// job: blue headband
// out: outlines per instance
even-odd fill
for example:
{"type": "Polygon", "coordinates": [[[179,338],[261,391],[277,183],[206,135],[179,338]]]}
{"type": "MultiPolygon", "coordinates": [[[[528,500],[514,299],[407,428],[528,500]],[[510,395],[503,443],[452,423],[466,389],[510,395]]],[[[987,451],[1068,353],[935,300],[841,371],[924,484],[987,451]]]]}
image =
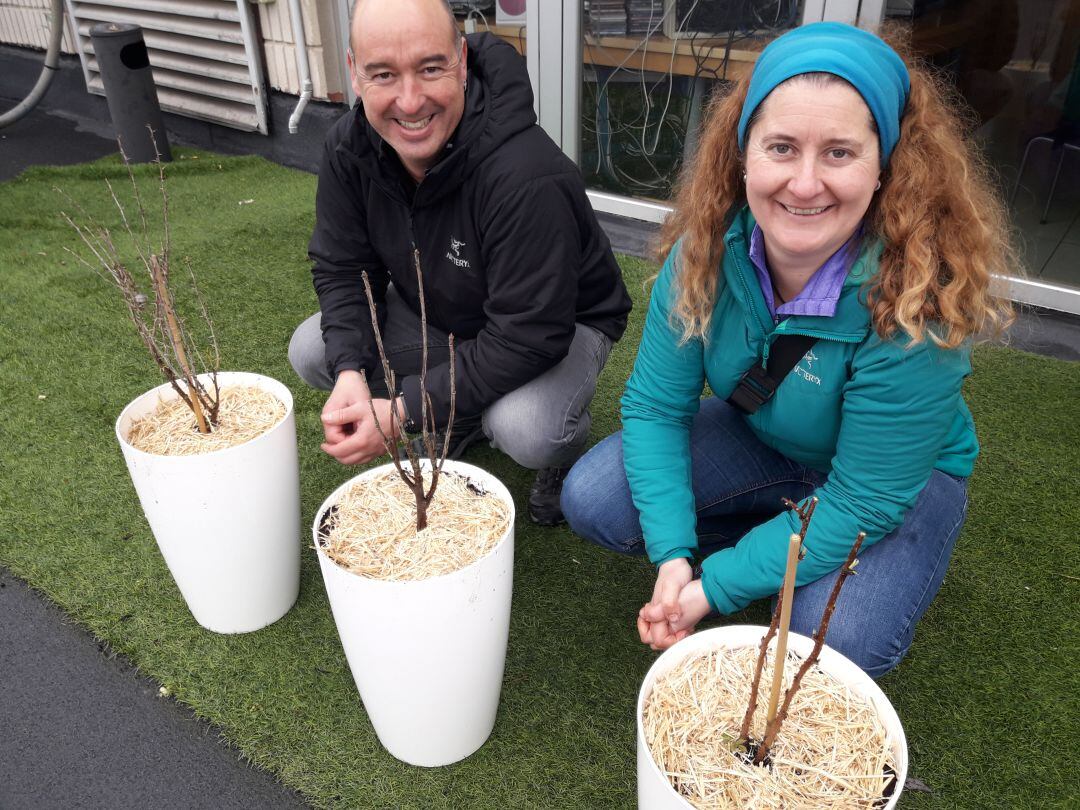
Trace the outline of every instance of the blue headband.
{"type": "Polygon", "coordinates": [[[762,51],[754,67],[747,96],[738,125],[738,142],[740,149],[745,149],[747,124],[752,114],[773,89],[788,79],[805,73],[822,72],[836,75],[848,81],[861,95],[876,122],[881,146],[881,165],[885,166],[899,138],[900,122],[910,87],[907,69],[897,53],[878,37],[866,31],[842,23],[822,22],[801,26],[777,38],[762,51]]]}

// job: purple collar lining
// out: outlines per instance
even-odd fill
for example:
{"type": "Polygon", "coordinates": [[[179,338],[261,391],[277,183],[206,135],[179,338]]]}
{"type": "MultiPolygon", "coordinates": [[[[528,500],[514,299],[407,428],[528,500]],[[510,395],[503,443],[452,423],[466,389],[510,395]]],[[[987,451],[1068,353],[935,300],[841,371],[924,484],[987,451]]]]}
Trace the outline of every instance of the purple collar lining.
{"type": "Polygon", "coordinates": [[[767,265],[763,235],[760,225],[755,224],[750,240],[749,256],[754,266],[766,304],[772,317],[778,321],[787,316],[796,315],[806,315],[830,317],[835,314],[837,303],[845,280],[857,254],[855,250],[849,250],[861,234],[861,228],[857,229],[850,239],[833,254],[826,261],[811,277],[801,292],[792,300],[776,306],[773,291],[773,286],[767,265]]]}

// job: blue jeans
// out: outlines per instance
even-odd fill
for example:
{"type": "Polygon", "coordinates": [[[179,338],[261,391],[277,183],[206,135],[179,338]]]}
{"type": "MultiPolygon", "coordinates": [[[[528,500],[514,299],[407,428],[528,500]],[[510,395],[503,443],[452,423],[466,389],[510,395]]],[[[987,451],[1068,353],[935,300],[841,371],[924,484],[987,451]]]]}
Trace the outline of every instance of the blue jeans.
{"type": "MultiPolygon", "coordinates": [[[[825,641],[876,679],[897,665],[909,649],[917,623],[940,588],[967,510],[966,482],[935,470],[901,526],[861,553],[857,574],[845,582],[825,641]]],[[[695,496],[700,553],[704,556],[738,541],[748,530],[783,510],[782,496],[797,501],[812,494],[825,480],[825,474],[798,464],[760,442],[740,414],[725,402],[712,397],[703,401],[691,428],[692,484],[695,496]]],[[[624,554],[645,554],[645,544],[623,467],[622,436],[618,432],[599,443],[578,461],[565,481],[561,506],[571,529],[589,541],[624,554]]],[[[796,589],[790,625],[794,631],[809,636],[816,629],[838,571],[796,589]]]]}

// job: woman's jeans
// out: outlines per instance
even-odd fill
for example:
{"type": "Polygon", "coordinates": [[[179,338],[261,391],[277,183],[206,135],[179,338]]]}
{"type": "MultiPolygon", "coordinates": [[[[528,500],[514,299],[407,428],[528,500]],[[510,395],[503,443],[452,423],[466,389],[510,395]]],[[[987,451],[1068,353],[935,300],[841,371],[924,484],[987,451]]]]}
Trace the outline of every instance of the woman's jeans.
{"type": "MultiPolygon", "coordinates": [[[[827,633],[826,643],[858,664],[870,677],[880,677],[898,664],[912,643],[915,626],[940,588],[957,537],[966,517],[966,482],[935,470],[901,526],[859,554],[857,573],[845,582],[827,633]]],[[[692,483],[696,501],[699,553],[704,556],[738,541],[745,532],[783,510],[782,497],[798,501],[812,494],[825,481],[825,475],[792,461],[758,441],[742,415],[721,399],[705,398],[691,428],[692,483]]],[[[620,553],[645,554],[645,546],[624,470],[621,432],[601,441],[579,460],[565,480],[561,507],[571,528],[587,540],[620,553]]],[[[791,630],[809,636],[815,631],[839,570],[796,589],[791,618],[791,630]]]]}

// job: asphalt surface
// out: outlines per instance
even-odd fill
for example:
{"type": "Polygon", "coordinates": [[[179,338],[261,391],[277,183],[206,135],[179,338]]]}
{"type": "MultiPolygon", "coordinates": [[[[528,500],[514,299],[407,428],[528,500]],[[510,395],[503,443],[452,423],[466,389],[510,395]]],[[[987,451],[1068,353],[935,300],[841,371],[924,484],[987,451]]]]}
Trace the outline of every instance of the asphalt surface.
{"type": "MultiPolygon", "coordinates": [[[[115,656],[19,580],[0,567],[0,810],[31,808],[297,808],[307,806],[301,796],[277,783],[270,775],[247,765],[236,751],[220,740],[218,731],[170,699],[159,696],[157,683],[141,675],[128,660],[115,656]]],[[[44,106],[0,133],[0,180],[10,179],[29,166],[79,164],[117,151],[108,125],[93,117],[69,114],[44,106]]],[[[1025,311],[1010,336],[1012,346],[1064,359],[1080,360],[1080,318],[1054,313],[1025,311]]],[[[655,228],[635,221],[604,215],[600,217],[616,251],[646,256],[655,228]]],[[[0,84],[0,111],[14,104],[0,84]]],[[[193,145],[226,151],[219,142],[192,141],[193,145]]],[[[266,151],[273,159],[273,144],[266,151]]]]}
{"type": "Polygon", "coordinates": [[[217,730],[168,698],[160,697],[158,683],[140,674],[127,660],[110,652],[24,584],[0,568],[0,808],[212,808],[224,810],[308,807],[300,796],[276,782],[267,772],[246,765],[237,751],[221,741],[217,730]]]}
{"type": "MultiPolygon", "coordinates": [[[[222,741],[216,728],[194,717],[190,710],[159,694],[159,684],[144,676],[125,658],[113,655],[57,608],[0,567],[0,810],[42,810],[78,808],[127,808],[245,810],[290,810],[309,806],[299,794],[282,786],[269,773],[246,764],[237,750],[222,741]]],[[[65,165],[89,161],[117,151],[106,126],[36,111],[0,133],[0,180],[10,179],[27,167],[38,164],[65,165]]],[[[0,89],[0,111],[13,106],[0,89]]]]}

